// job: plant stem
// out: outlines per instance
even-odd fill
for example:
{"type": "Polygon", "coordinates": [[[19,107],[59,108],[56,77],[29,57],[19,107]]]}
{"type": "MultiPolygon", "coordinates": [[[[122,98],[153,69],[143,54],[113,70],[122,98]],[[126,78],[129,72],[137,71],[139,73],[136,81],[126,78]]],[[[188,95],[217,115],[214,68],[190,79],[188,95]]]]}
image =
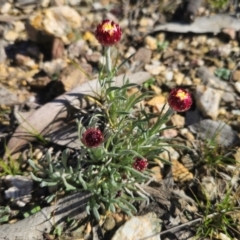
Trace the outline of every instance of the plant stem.
{"type": "MultiPolygon", "coordinates": [[[[111,87],[112,79],[112,72],[111,55],[111,48],[112,47],[108,46],[106,48],[106,66],[108,81],[108,87],[111,87]]],[[[115,118],[116,118],[116,105],[114,101],[115,96],[114,91],[111,91],[109,94],[109,98],[110,102],[109,102],[111,107],[109,111],[109,122],[112,123],[113,123],[115,118]]]]}
{"type": "Polygon", "coordinates": [[[111,75],[112,68],[111,63],[111,56],[110,52],[111,54],[110,50],[110,46],[107,46],[106,49],[106,65],[108,76],[109,78],[111,75]]]}

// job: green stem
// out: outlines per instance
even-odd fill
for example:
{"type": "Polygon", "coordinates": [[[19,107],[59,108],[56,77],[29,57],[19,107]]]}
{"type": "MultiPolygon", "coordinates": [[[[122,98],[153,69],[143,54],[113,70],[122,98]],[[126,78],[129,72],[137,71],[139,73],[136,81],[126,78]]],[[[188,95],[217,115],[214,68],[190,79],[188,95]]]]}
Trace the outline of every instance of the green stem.
{"type": "Polygon", "coordinates": [[[111,65],[111,55],[110,46],[106,47],[106,65],[108,76],[109,77],[111,77],[112,66],[111,65]]]}

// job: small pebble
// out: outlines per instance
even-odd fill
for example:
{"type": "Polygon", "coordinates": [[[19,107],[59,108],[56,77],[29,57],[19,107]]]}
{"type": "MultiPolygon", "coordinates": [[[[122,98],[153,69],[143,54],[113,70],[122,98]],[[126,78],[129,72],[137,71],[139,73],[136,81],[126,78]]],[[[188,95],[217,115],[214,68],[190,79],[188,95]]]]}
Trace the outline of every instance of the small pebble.
{"type": "Polygon", "coordinates": [[[49,6],[51,0],[42,0],[41,5],[44,9],[45,8],[49,6]]]}
{"type": "Polygon", "coordinates": [[[157,39],[153,37],[149,36],[147,36],[144,40],[144,41],[146,48],[149,48],[151,50],[156,50],[157,48],[157,39]]]}
{"type": "Polygon", "coordinates": [[[184,155],[181,159],[181,161],[185,167],[189,170],[192,170],[194,166],[194,163],[190,155],[188,154],[184,155]]]}
{"type": "Polygon", "coordinates": [[[185,43],[183,41],[179,41],[177,44],[177,49],[180,50],[181,50],[185,49],[185,43]]]}
{"type": "Polygon", "coordinates": [[[171,71],[169,71],[165,73],[165,79],[168,81],[172,81],[173,79],[173,72],[171,71]]]}
{"type": "Polygon", "coordinates": [[[105,221],[103,225],[103,227],[106,231],[110,231],[111,230],[115,227],[116,223],[114,218],[112,217],[114,216],[108,216],[105,221]]]}
{"type": "Polygon", "coordinates": [[[15,21],[14,23],[13,21],[14,29],[15,31],[19,33],[25,30],[25,26],[23,22],[19,21],[15,21]]]}
{"type": "Polygon", "coordinates": [[[182,83],[184,78],[184,74],[180,73],[182,72],[178,72],[174,74],[174,80],[179,87],[182,83]]]}
{"type": "Polygon", "coordinates": [[[146,17],[142,17],[139,22],[139,25],[142,27],[152,27],[154,24],[154,20],[153,22],[152,18],[146,17]]]}
{"type": "Polygon", "coordinates": [[[164,67],[165,66],[158,66],[150,64],[146,64],[145,66],[145,70],[152,74],[153,75],[158,75],[163,71],[164,67]]]}
{"type": "Polygon", "coordinates": [[[4,39],[7,41],[12,42],[16,41],[19,36],[19,35],[16,31],[10,30],[4,33],[4,39]]]}
{"type": "Polygon", "coordinates": [[[240,81],[236,82],[235,82],[234,86],[237,92],[240,93],[240,81]]]}
{"type": "Polygon", "coordinates": [[[2,14],[6,14],[10,11],[12,6],[11,5],[10,3],[6,2],[5,2],[1,8],[0,11],[2,14]]]}
{"type": "Polygon", "coordinates": [[[180,134],[184,136],[188,141],[193,142],[195,139],[194,135],[186,128],[182,128],[184,129],[180,129],[180,134]]]}

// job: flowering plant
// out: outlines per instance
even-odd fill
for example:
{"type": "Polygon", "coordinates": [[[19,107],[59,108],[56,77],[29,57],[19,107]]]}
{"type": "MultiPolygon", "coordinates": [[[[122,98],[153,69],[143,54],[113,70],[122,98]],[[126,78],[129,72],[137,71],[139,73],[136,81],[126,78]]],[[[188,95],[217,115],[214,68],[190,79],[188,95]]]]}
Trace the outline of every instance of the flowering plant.
{"type": "MultiPolygon", "coordinates": [[[[164,113],[164,108],[160,114],[148,113],[143,108],[142,101],[152,97],[152,92],[142,92],[140,88],[134,94],[129,94],[128,89],[134,87],[138,87],[134,84],[130,84],[127,79],[123,79],[123,83],[122,87],[116,87],[112,85],[113,78],[118,69],[111,69],[110,49],[110,45],[114,44],[119,41],[122,33],[120,27],[116,24],[105,19],[102,24],[98,25],[96,32],[96,36],[99,41],[106,49],[106,74],[100,74],[99,81],[101,85],[102,94],[96,99],[88,98],[98,105],[98,110],[86,121],[84,117],[77,121],[79,138],[82,144],[75,160],[75,165],[69,164],[69,160],[72,158],[67,150],[62,153],[61,161],[57,160],[52,160],[50,152],[47,153],[48,169],[41,168],[35,164],[30,160],[29,162],[34,169],[45,173],[46,178],[40,178],[33,174],[31,175],[36,181],[40,181],[42,186],[57,186],[66,190],[83,190],[90,191],[92,195],[87,207],[87,211],[93,213],[96,219],[100,220],[100,213],[107,211],[115,212],[117,207],[118,208],[130,215],[136,213],[135,202],[143,199],[148,200],[148,196],[141,186],[141,185],[151,181],[152,175],[150,168],[154,166],[159,158],[159,154],[165,151],[166,141],[161,136],[161,132],[167,127],[163,124],[167,122],[173,110],[170,108],[164,113]]],[[[182,111],[188,109],[191,105],[191,96],[185,90],[181,89],[171,92],[169,99],[169,104],[176,110],[182,111]]]]}

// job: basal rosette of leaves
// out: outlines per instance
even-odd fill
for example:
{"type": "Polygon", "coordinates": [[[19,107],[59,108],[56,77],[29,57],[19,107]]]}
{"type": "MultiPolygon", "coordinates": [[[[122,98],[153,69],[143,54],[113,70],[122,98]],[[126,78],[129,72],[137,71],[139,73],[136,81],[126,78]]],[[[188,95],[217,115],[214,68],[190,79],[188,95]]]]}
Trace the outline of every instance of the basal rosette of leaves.
{"type": "MultiPolygon", "coordinates": [[[[141,91],[141,89],[133,94],[128,94],[128,90],[133,87],[138,87],[134,84],[130,84],[127,79],[123,79],[123,83],[122,87],[116,87],[112,84],[113,78],[117,72],[118,68],[111,69],[110,51],[110,47],[105,45],[106,51],[106,71],[99,74],[99,81],[101,85],[101,95],[95,99],[85,96],[101,110],[90,118],[87,125],[83,118],[77,120],[79,138],[82,144],[77,151],[77,159],[74,166],[67,164],[71,158],[67,149],[63,152],[61,157],[52,159],[50,151],[47,152],[44,167],[29,160],[29,164],[34,168],[34,173],[31,173],[33,180],[40,182],[40,187],[49,186],[55,186],[58,190],[73,191],[87,191],[93,194],[88,204],[87,209],[88,213],[93,213],[96,219],[100,220],[100,215],[108,211],[115,212],[117,207],[131,216],[136,213],[135,202],[142,200],[149,200],[148,195],[140,186],[152,180],[150,168],[157,164],[154,160],[159,159],[159,154],[165,151],[164,147],[169,145],[169,142],[163,138],[161,132],[166,129],[165,125],[173,111],[171,108],[164,112],[164,108],[160,114],[150,113],[146,112],[142,102],[151,98],[153,94],[147,91],[141,91]]],[[[181,104],[185,103],[185,99],[178,99],[171,102],[176,105],[180,102],[181,104]]],[[[53,199],[54,193],[47,198],[49,202],[53,199]]]]}

